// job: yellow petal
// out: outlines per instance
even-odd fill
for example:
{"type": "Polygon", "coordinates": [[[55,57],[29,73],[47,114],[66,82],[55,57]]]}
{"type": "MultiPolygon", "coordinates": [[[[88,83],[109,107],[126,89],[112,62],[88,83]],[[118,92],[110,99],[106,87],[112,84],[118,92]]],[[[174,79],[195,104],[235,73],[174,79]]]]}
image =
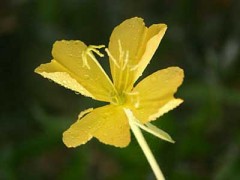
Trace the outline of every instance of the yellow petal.
{"type": "Polygon", "coordinates": [[[167,28],[165,24],[155,24],[147,28],[144,23],[143,19],[135,17],[127,20],[122,23],[114,29],[110,38],[109,47],[110,60],[111,72],[115,86],[120,91],[130,90],[135,82],[142,73],[145,68],[151,59],[159,44],[167,28]]]}
{"type": "Polygon", "coordinates": [[[134,115],[138,119],[143,123],[145,123],[156,119],[156,118],[173,109],[183,102],[183,100],[174,98],[174,94],[177,90],[177,89],[181,84],[183,80],[184,75],[183,70],[177,67],[170,67],[165,69],[157,71],[144,79],[134,88],[131,94],[128,98],[128,104],[130,104],[132,110],[134,115]]]}
{"type": "Polygon", "coordinates": [[[53,60],[49,63],[40,65],[35,71],[36,72],[46,78],[50,79],[66,88],[70,89],[83,95],[90,97],[95,98],[94,95],[93,95],[88,91],[78,82],[77,81],[78,77],[75,76],[68,71],[65,67],[60,65],[56,60],[53,60]]]}
{"type": "Polygon", "coordinates": [[[130,129],[127,118],[123,111],[121,107],[110,105],[102,107],[94,109],[94,110],[80,119],[75,123],[66,131],[64,132],[63,137],[63,141],[67,147],[75,147],[84,144],[88,141],[93,137],[96,137],[100,141],[106,144],[112,145],[118,147],[124,147],[128,145],[130,141],[130,129]]]}
{"type": "Polygon", "coordinates": [[[66,41],[57,41],[54,43],[52,52],[54,59],[49,63],[43,64],[34,71],[47,78],[48,78],[65,87],[80,93],[98,100],[110,102],[111,100],[111,96],[115,91],[112,83],[100,65],[93,56],[91,57],[87,54],[88,48],[83,42],[79,41],[66,41]]]}
{"type": "Polygon", "coordinates": [[[145,38],[145,42],[141,43],[143,44],[142,46],[144,47],[145,45],[145,49],[140,53],[142,53],[141,58],[138,65],[137,71],[135,77],[135,82],[142,74],[142,73],[148,64],[154,54],[160,43],[164,35],[167,28],[168,27],[164,24],[154,24],[148,28],[147,37],[145,38]]]}

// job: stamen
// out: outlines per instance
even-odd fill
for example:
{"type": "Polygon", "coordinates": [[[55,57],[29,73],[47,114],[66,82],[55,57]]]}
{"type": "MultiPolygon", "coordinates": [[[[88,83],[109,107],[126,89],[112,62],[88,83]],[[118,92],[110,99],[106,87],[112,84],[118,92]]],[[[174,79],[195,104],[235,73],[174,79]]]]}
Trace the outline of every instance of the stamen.
{"type": "Polygon", "coordinates": [[[86,53],[84,50],[82,53],[82,57],[83,63],[82,67],[86,67],[85,66],[89,69],[90,69],[90,67],[87,60],[86,53]]]}
{"type": "Polygon", "coordinates": [[[103,57],[104,57],[104,53],[103,55],[99,50],[96,50],[104,47],[105,47],[104,45],[92,45],[88,46],[86,50],[82,52],[82,55],[83,63],[82,67],[86,67],[85,66],[89,69],[90,69],[90,65],[88,64],[87,55],[93,59],[93,60],[97,61],[93,53],[91,52],[95,52],[98,56],[103,57]]]}
{"type": "Polygon", "coordinates": [[[131,67],[130,70],[130,71],[134,71],[140,66],[137,65],[135,65],[131,67]]]}
{"type": "Polygon", "coordinates": [[[105,45],[89,45],[90,48],[96,49],[100,49],[105,47],[105,45]]]}
{"type": "Polygon", "coordinates": [[[119,63],[118,65],[117,61],[112,55],[109,51],[108,48],[105,48],[106,53],[107,53],[110,58],[110,59],[116,66],[116,67],[120,68],[119,63]]]}
{"type": "Polygon", "coordinates": [[[97,60],[92,52],[89,52],[88,55],[90,57],[94,60],[97,61],[97,60]]]}
{"type": "Polygon", "coordinates": [[[106,46],[104,45],[100,45],[98,46],[94,45],[90,45],[87,50],[89,52],[93,51],[94,52],[101,57],[104,57],[104,53],[103,55],[99,50],[96,49],[104,48],[106,46]]]}
{"type": "Polygon", "coordinates": [[[115,93],[110,95],[111,101],[112,104],[117,105],[119,104],[119,102],[118,98],[115,93]]]}
{"type": "Polygon", "coordinates": [[[118,42],[119,48],[119,59],[122,59],[124,55],[122,48],[121,42],[119,38],[118,42]]]}
{"type": "Polygon", "coordinates": [[[125,94],[130,95],[139,95],[139,92],[137,91],[133,92],[124,92],[125,94]]]}
{"type": "Polygon", "coordinates": [[[122,68],[123,71],[126,67],[128,63],[129,59],[129,51],[126,51],[126,55],[124,60],[124,64],[122,68]]]}

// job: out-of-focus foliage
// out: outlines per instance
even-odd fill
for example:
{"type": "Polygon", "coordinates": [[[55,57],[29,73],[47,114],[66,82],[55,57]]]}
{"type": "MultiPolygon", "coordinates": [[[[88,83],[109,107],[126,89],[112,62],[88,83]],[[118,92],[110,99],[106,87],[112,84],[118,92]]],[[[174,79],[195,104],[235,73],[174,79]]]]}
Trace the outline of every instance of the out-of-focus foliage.
{"type": "MultiPolygon", "coordinates": [[[[173,145],[147,135],[147,139],[167,179],[240,179],[240,85],[240,25],[239,21],[240,1],[234,0],[193,1],[189,0],[172,1],[162,0],[142,0],[138,1],[120,0],[115,1],[105,0],[100,1],[94,0],[40,0],[1,0],[0,5],[0,98],[1,102],[0,119],[0,179],[154,179],[153,174],[134,138],[127,148],[121,149],[101,144],[96,140],[90,142],[85,145],[75,149],[66,149],[61,140],[62,134],[74,121],[81,110],[91,107],[98,107],[102,104],[85,97],[75,94],[70,91],[43,79],[39,75],[32,73],[35,67],[50,60],[52,44],[57,40],[64,39],[79,39],[89,44],[107,44],[112,29],[125,19],[135,16],[143,17],[148,25],[162,22],[168,24],[168,30],[143,77],[159,69],[174,65],[182,67],[185,71],[185,81],[177,93],[177,97],[182,97],[185,101],[181,106],[160,118],[155,124],[170,133],[177,143],[173,145]]],[[[104,57],[101,62],[105,69],[108,69],[108,60],[104,57]]]]}

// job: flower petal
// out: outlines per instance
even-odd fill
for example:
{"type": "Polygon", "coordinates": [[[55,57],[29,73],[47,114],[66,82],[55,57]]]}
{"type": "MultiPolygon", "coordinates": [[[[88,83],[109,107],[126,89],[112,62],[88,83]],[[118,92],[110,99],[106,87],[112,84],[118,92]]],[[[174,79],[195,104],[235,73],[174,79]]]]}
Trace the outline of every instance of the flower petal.
{"type": "Polygon", "coordinates": [[[128,145],[130,141],[130,129],[127,118],[121,107],[110,105],[108,105],[103,107],[97,108],[82,118],[77,120],[77,122],[72,125],[68,130],[63,133],[63,141],[67,147],[75,147],[84,144],[88,141],[93,137],[96,137],[100,141],[106,144],[112,145],[118,147],[124,147],[128,145]]]}
{"type": "Polygon", "coordinates": [[[177,67],[170,67],[165,69],[157,71],[144,79],[133,89],[132,93],[128,97],[128,104],[130,104],[133,113],[137,119],[144,123],[154,120],[165,113],[173,109],[184,101],[180,99],[175,99],[173,95],[177,90],[177,89],[181,84],[183,80],[184,75],[183,70],[177,67]]]}
{"type": "Polygon", "coordinates": [[[159,44],[166,30],[167,26],[164,24],[155,24],[147,28],[141,18],[136,17],[127,20],[122,23],[114,29],[110,38],[109,47],[110,60],[111,72],[113,79],[115,85],[119,91],[130,90],[133,86],[134,82],[142,75],[142,73],[151,59],[159,44]]]}
{"type": "Polygon", "coordinates": [[[60,65],[56,60],[53,60],[49,63],[40,65],[35,71],[37,73],[41,75],[45,78],[46,78],[50,79],[59,84],[67,88],[86,96],[94,98],[94,96],[88,91],[78,82],[76,81],[77,77],[70,73],[65,67],[60,65]]]}
{"type": "Polygon", "coordinates": [[[88,48],[83,42],[79,41],[57,41],[54,43],[52,52],[54,59],[49,63],[41,65],[34,71],[44,77],[48,78],[61,85],[65,87],[80,93],[98,100],[110,102],[111,100],[111,94],[113,94],[115,90],[111,81],[95,58],[91,58],[90,56],[86,54],[88,48]]]}

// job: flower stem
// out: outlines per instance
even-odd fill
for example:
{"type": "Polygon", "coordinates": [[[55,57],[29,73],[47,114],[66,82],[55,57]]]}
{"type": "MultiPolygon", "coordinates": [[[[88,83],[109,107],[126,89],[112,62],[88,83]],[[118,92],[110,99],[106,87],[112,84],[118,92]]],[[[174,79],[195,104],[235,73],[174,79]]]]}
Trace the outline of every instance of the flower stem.
{"type": "Polygon", "coordinates": [[[125,112],[129,120],[129,122],[131,129],[144,153],[155,175],[157,179],[158,180],[163,180],[165,179],[162,173],[160,168],[157,163],[156,160],[153,155],[142,133],[140,129],[134,122],[135,121],[134,118],[135,118],[132,113],[131,110],[127,109],[125,109],[125,112]]]}

